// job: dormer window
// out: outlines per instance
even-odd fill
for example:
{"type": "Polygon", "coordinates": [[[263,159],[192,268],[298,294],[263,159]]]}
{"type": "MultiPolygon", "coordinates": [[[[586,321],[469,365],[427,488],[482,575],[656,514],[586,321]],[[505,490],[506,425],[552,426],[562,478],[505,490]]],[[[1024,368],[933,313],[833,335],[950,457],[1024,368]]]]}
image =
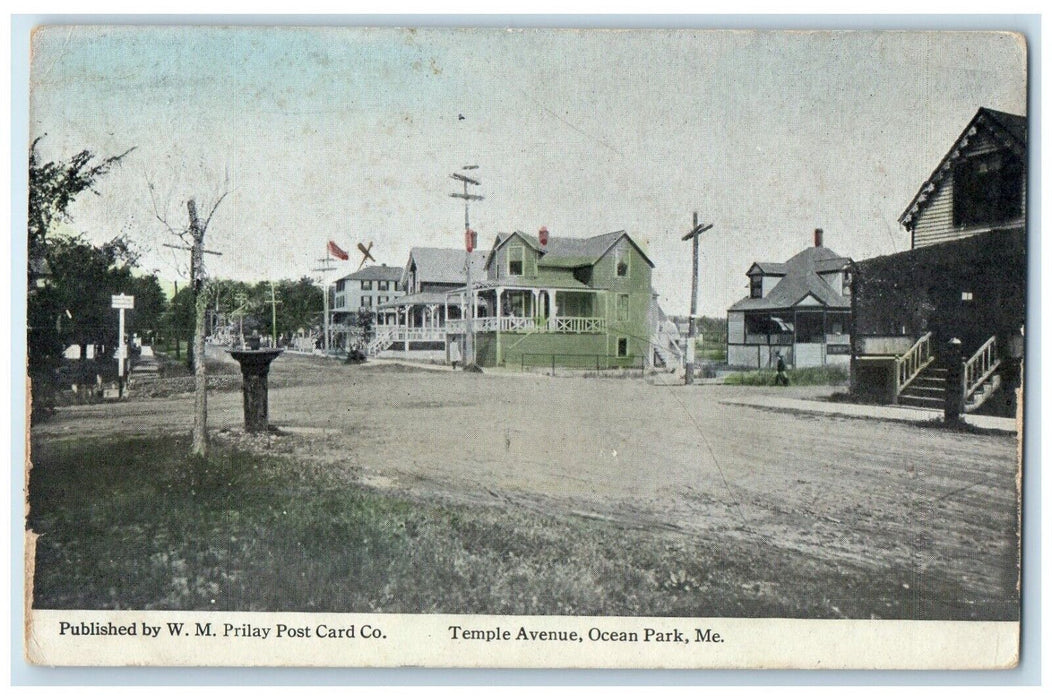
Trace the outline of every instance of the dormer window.
{"type": "Polygon", "coordinates": [[[523,246],[511,246],[508,252],[508,276],[522,276],[524,268],[524,250],[523,246]]]}
{"type": "Polygon", "coordinates": [[[762,298],[763,292],[762,275],[752,275],[750,278],[750,298],[762,298]]]}
{"type": "Polygon", "coordinates": [[[1023,172],[1021,162],[1007,153],[989,153],[961,160],[953,169],[953,217],[955,226],[994,225],[1022,216],[1022,194],[1023,172]]]}
{"type": "Polygon", "coordinates": [[[627,277],[629,274],[629,262],[630,258],[627,250],[617,250],[615,257],[615,269],[617,277],[627,277]]]}

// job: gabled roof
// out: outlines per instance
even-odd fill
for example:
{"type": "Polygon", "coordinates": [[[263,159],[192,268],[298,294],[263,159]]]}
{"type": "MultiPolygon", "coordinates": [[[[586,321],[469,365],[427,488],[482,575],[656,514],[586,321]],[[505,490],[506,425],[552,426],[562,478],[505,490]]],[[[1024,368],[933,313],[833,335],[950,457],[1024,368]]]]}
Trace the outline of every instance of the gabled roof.
{"type": "Polygon", "coordinates": [[[379,280],[398,281],[401,277],[404,270],[400,267],[396,267],[384,265],[377,266],[369,266],[340,278],[346,280],[379,280]]]}
{"type": "Polygon", "coordinates": [[[961,158],[963,151],[974,136],[982,129],[988,133],[1008,150],[1021,157],[1025,157],[1027,145],[1027,117],[1003,112],[981,107],[928,178],[922,185],[908,206],[899,218],[900,225],[908,228],[910,223],[946,175],[961,158]]]}
{"type": "Polygon", "coordinates": [[[747,271],[746,275],[752,275],[757,273],[769,276],[784,276],[787,272],[787,267],[785,263],[758,262],[754,262],[752,267],[747,271]]]}
{"type": "MultiPolygon", "coordinates": [[[[401,276],[402,285],[407,283],[409,271],[415,261],[417,269],[417,279],[423,283],[452,284],[464,284],[466,280],[466,270],[465,265],[468,255],[467,251],[450,248],[415,247],[410,250],[409,258],[401,276]]],[[[485,268],[485,251],[475,251],[471,255],[473,277],[481,276],[485,268]]]]}
{"type": "Polygon", "coordinates": [[[621,238],[626,238],[650,266],[654,268],[654,263],[628,233],[624,230],[583,238],[560,237],[550,236],[546,247],[541,247],[538,237],[517,230],[511,233],[499,233],[486,260],[487,267],[495,251],[514,237],[520,238],[526,244],[539,253],[538,267],[575,268],[596,264],[621,238]]]}
{"type": "Polygon", "coordinates": [[[821,277],[821,273],[828,273],[841,270],[852,262],[849,258],[842,257],[824,246],[813,246],[805,249],[795,255],[782,265],[786,273],[765,297],[759,298],[746,297],[730,307],[731,311],[774,309],[787,309],[795,306],[810,294],[826,307],[839,308],[850,308],[850,301],[830,285],[821,277]]]}

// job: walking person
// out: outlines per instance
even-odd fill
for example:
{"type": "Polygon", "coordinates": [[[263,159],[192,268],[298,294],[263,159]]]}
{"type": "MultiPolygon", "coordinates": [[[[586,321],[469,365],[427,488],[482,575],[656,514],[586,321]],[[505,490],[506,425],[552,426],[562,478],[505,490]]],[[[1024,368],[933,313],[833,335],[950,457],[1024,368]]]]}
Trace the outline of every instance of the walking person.
{"type": "Polygon", "coordinates": [[[461,356],[460,339],[450,344],[449,348],[449,352],[452,368],[456,370],[461,360],[461,356]]]}
{"type": "Polygon", "coordinates": [[[775,385],[789,387],[789,379],[787,374],[785,361],[780,351],[776,351],[776,370],[775,385]]]}

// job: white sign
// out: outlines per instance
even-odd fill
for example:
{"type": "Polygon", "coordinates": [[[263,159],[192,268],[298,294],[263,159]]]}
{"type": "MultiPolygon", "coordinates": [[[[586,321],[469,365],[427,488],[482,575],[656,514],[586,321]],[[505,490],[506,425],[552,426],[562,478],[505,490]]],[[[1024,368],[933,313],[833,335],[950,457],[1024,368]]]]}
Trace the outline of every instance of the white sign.
{"type": "Polygon", "coordinates": [[[121,294],[119,295],[111,295],[111,308],[118,309],[134,309],[134,296],[130,296],[121,294]]]}

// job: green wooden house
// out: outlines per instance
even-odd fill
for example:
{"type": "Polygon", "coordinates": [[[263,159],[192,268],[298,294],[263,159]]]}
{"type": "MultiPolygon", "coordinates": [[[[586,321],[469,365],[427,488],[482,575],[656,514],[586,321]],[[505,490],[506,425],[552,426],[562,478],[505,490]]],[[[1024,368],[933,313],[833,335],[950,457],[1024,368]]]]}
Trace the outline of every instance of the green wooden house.
{"type": "MultiPolygon", "coordinates": [[[[646,363],[651,349],[654,307],[651,280],[653,261],[624,230],[581,239],[549,236],[544,229],[537,236],[518,232],[498,235],[487,257],[483,278],[471,285],[476,313],[474,323],[477,362],[483,366],[556,366],[590,368],[639,367],[646,363]]],[[[450,343],[463,343],[464,320],[449,321],[450,343]]],[[[465,305],[467,288],[452,293],[454,304],[465,305]]]]}

